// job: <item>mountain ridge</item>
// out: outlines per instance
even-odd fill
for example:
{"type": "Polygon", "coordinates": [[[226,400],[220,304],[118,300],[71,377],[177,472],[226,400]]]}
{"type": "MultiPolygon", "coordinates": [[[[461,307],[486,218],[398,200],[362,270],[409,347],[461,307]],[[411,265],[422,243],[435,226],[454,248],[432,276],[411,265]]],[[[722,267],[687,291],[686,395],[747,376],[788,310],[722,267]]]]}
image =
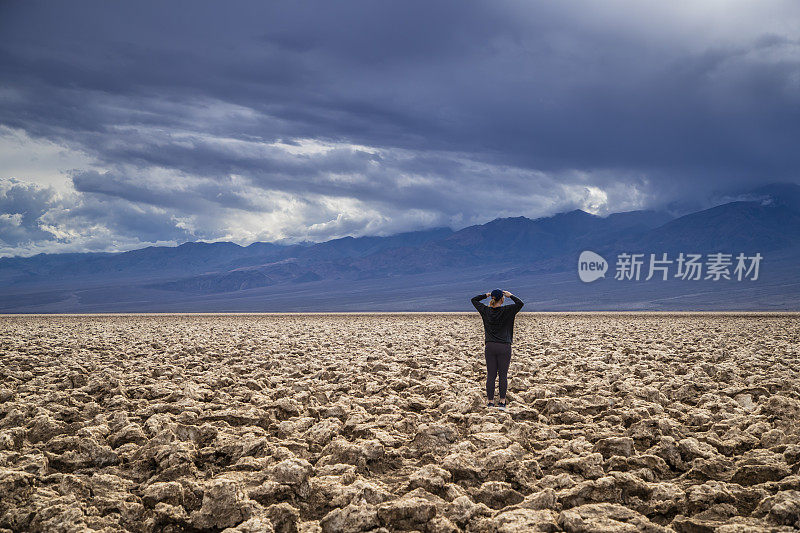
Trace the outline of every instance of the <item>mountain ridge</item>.
{"type": "Polygon", "coordinates": [[[602,218],[578,209],[532,220],[524,216],[500,218],[456,230],[441,227],[386,236],[344,237],[313,244],[254,243],[244,246],[228,242],[189,242],[173,247],[150,247],[119,253],[60,254],[0,259],[0,285],[6,294],[0,297],[0,311],[111,309],[132,305],[135,309],[158,310],[183,301],[191,309],[203,309],[204,303],[229,301],[232,311],[243,302],[274,294],[313,289],[329,293],[364,285],[377,306],[393,285],[395,292],[406,290],[404,284],[421,275],[443,293],[475,272],[478,279],[495,276],[507,283],[535,283],[550,275],[561,276],[573,292],[575,261],[579,252],[588,248],[609,257],[624,251],[660,253],[759,252],[781,258],[778,270],[787,280],[800,255],[800,186],[781,186],[752,191],[753,200],[737,200],[676,218],[655,209],[613,213],[602,218]],[[103,301],[103,291],[115,295],[116,300],[103,301]],[[140,302],[141,308],[126,302],[140,302]],[[62,308],[52,300],[64,302],[62,308]]]}

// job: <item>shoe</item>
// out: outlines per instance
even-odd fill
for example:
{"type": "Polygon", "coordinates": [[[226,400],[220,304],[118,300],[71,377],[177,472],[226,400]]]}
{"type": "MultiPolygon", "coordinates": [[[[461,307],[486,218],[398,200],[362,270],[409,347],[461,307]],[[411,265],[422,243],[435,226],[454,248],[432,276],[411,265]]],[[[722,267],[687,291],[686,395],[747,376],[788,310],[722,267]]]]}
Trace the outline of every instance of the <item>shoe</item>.
{"type": "Polygon", "coordinates": [[[487,408],[490,408],[495,407],[495,406],[494,402],[488,402],[487,404],[487,408]]]}
{"type": "Polygon", "coordinates": [[[504,402],[498,402],[497,407],[501,410],[505,410],[506,408],[506,403],[504,402]]]}

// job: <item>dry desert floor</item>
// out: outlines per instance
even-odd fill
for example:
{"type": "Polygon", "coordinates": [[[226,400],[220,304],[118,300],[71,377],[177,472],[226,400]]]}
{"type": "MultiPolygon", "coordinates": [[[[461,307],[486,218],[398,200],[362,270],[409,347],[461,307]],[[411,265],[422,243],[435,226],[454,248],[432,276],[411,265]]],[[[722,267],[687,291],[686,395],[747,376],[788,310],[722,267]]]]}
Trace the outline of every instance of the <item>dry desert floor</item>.
{"type": "Polygon", "coordinates": [[[30,316],[0,316],[0,531],[181,531],[274,532],[363,531],[655,531],[704,532],[793,531],[800,527],[800,324],[797,315],[522,314],[517,317],[507,412],[484,407],[483,327],[477,314],[30,316]]]}

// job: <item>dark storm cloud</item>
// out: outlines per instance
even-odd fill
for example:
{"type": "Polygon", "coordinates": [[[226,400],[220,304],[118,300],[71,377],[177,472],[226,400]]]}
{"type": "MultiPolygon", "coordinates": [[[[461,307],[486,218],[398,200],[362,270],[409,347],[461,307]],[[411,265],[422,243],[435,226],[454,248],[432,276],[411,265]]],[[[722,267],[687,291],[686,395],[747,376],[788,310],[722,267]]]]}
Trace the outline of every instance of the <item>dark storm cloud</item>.
{"type": "Polygon", "coordinates": [[[254,211],[262,211],[275,206],[259,204],[249,197],[247,190],[224,178],[212,181],[208,180],[194,183],[189,187],[178,189],[168,186],[170,180],[165,179],[162,183],[145,182],[127,175],[109,172],[101,173],[94,171],[86,171],[75,174],[71,179],[76,191],[126,200],[133,203],[169,208],[177,208],[184,212],[197,212],[209,208],[211,204],[223,207],[254,211]]]}
{"type": "Polygon", "coordinates": [[[137,204],[115,198],[106,198],[88,195],[61,195],[51,188],[12,180],[0,180],[0,256],[35,253],[42,251],[102,251],[117,243],[123,247],[162,242],[181,242],[189,239],[206,237],[180,227],[169,212],[150,205],[137,204]]]}
{"type": "Polygon", "coordinates": [[[575,193],[585,186],[605,192],[608,210],[687,203],[772,181],[798,181],[800,124],[800,7],[796,2],[674,4],[659,6],[629,1],[587,2],[370,2],[213,3],[209,2],[129,3],[4,3],[0,8],[0,123],[90,154],[106,172],[78,168],[71,176],[76,192],[96,201],[128,202],[139,209],[169,209],[177,216],[162,218],[164,238],[181,237],[180,220],[200,214],[209,227],[194,229],[207,236],[231,212],[275,212],[279,194],[292,196],[309,211],[285,235],[319,237],[437,224],[479,222],[501,214],[543,215],[581,204],[575,193]],[[368,215],[337,217],[336,200],[354,200],[357,210],[388,213],[380,224],[368,215]],[[309,139],[327,146],[324,150],[303,150],[309,139]]]}
{"type": "Polygon", "coordinates": [[[81,192],[102,194],[132,201],[196,212],[212,202],[224,207],[253,211],[263,211],[268,207],[250,197],[253,190],[279,191],[305,197],[355,198],[362,202],[380,204],[382,208],[435,210],[449,216],[461,211],[474,212],[486,204],[485,195],[492,194],[500,201],[504,188],[511,195],[534,194],[543,190],[552,180],[520,170],[511,171],[490,165],[469,168],[466,155],[386,149],[375,153],[356,148],[332,148],[321,153],[291,154],[280,148],[260,146],[251,142],[230,143],[215,139],[189,138],[173,144],[152,132],[144,136],[137,134],[122,136],[126,141],[102,150],[103,159],[112,165],[115,160],[133,163],[138,167],[113,173],[81,172],[72,177],[75,189],[81,192]],[[145,180],[136,174],[151,166],[175,169],[187,175],[206,178],[183,188],[172,188],[167,180],[145,180]],[[228,178],[232,174],[246,178],[245,182],[235,183],[228,178]],[[453,190],[452,183],[458,183],[459,189],[453,190]]]}
{"type": "Polygon", "coordinates": [[[135,236],[135,243],[179,242],[205,237],[205,235],[197,235],[188,229],[181,228],[169,212],[150,205],[140,205],[112,198],[92,197],[84,197],[75,204],[65,203],[65,210],[57,213],[50,220],[55,225],[69,228],[79,234],[93,234],[85,230],[95,227],[101,232],[88,241],[89,249],[103,250],[107,239],[114,239],[124,235],[131,241],[131,236],[135,236]]]}
{"type": "Polygon", "coordinates": [[[32,184],[21,183],[15,180],[0,181],[0,248],[15,247],[25,243],[49,239],[53,236],[39,227],[38,219],[48,211],[55,203],[55,194],[51,189],[38,187],[32,184]]]}

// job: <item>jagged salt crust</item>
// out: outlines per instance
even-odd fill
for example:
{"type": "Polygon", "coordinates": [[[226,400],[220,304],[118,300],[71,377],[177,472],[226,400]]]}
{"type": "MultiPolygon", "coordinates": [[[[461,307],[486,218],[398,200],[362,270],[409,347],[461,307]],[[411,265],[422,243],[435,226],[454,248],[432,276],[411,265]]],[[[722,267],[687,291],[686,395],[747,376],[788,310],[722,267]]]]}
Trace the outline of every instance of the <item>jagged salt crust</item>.
{"type": "Polygon", "coordinates": [[[795,316],[522,315],[517,320],[507,412],[484,408],[482,328],[478,315],[2,317],[0,325],[0,531],[116,531],[337,532],[413,530],[429,532],[596,531],[792,531],[800,527],[800,323],[795,316]]]}

